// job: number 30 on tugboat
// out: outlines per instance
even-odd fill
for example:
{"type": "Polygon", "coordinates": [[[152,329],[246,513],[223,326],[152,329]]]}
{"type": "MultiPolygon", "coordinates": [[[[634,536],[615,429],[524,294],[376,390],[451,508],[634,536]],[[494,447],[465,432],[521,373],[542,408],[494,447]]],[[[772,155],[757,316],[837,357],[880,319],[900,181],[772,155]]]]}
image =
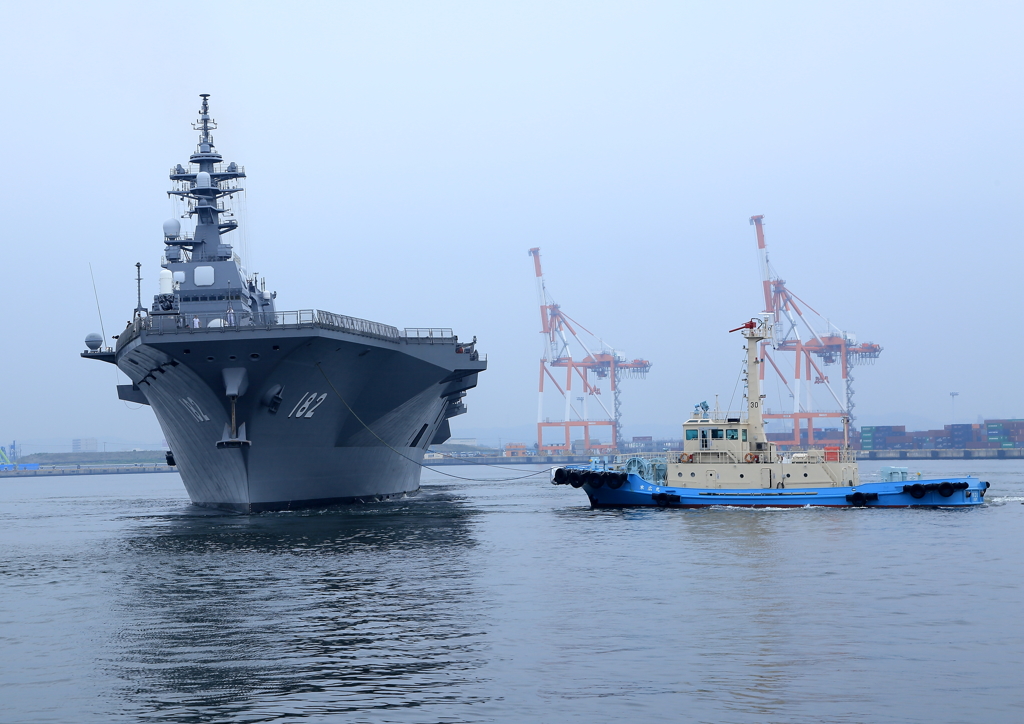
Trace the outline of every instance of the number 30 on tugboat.
{"type": "Polygon", "coordinates": [[[710,411],[706,404],[697,406],[691,418],[684,423],[683,451],[654,455],[618,456],[612,464],[595,457],[589,466],[564,466],[553,471],[552,482],[584,489],[593,507],[625,507],[650,506],[694,508],[716,505],[747,507],[859,507],[974,506],[982,504],[989,484],[974,477],[961,477],[908,481],[905,468],[884,469],[882,482],[860,483],[855,454],[845,445],[780,454],[764,432],[760,383],[759,342],[772,337],[771,314],[762,314],[737,328],[746,340],[747,409],[740,413],[710,411]]]}

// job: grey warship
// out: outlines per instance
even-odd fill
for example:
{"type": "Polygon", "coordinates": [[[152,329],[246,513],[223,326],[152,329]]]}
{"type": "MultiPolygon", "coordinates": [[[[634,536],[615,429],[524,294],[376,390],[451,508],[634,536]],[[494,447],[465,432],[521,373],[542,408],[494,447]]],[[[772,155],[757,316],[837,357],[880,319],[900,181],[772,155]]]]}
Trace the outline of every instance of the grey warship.
{"type": "Polygon", "coordinates": [[[116,386],[119,398],[152,407],[170,448],[167,461],[176,465],[193,504],[248,513],[387,499],[418,490],[425,449],[450,437],[449,419],[467,411],[463,399],[487,365],[476,349],[476,338],[466,344],[445,328],[405,329],[319,310],[277,311],[276,293],[267,291],[264,280],[248,275],[225,236],[239,227],[228,202],[243,190],[244,167],[224,161],[213,142],[208,94],[202,94],[200,117],[193,127],[200,132],[198,147],[187,165],[172,168],[170,194],[182,200],[195,232],[183,233],[178,218],[165,222],[159,292],[146,310],[140,300],[131,321],[110,348],[99,334],[88,334],[82,357],[114,363],[132,382],[116,386]]]}

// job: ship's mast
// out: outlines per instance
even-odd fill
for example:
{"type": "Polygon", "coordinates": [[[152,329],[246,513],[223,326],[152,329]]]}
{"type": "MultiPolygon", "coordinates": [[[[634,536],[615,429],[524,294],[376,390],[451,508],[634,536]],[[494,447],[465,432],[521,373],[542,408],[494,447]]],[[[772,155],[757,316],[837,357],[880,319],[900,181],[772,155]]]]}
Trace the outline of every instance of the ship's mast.
{"type": "Polygon", "coordinates": [[[746,377],[747,387],[748,421],[751,443],[767,443],[763,420],[763,398],[760,388],[760,367],[763,362],[759,355],[760,344],[763,340],[772,338],[772,314],[765,313],[729,332],[742,330],[742,334],[747,341],[746,349],[747,355],[746,377]]]}
{"type": "MultiPolygon", "coordinates": [[[[180,197],[189,205],[185,215],[196,218],[194,237],[167,238],[168,245],[191,249],[193,261],[222,261],[232,258],[232,246],[221,241],[221,236],[237,228],[238,224],[222,200],[225,196],[230,197],[244,190],[233,182],[245,176],[244,169],[233,163],[223,164],[223,158],[214,147],[212,131],[218,127],[210,114],[208,94],[201,94],[202,101],[198,119],[192,126],[201,133],[196,152],[190,156],[190,167],[186,169],[179,165],[172,170],[170,178],[177,186],[167,194],[180,197]]],[[[171,250],[169,260],[176,254],[171,250]]]]}

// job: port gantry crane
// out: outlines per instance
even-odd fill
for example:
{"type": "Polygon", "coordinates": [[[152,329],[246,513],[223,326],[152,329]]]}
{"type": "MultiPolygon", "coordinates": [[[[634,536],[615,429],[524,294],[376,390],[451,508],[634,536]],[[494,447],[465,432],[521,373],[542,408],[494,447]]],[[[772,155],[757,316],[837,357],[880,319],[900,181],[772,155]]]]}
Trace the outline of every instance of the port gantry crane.
{"type": "MultiPolygon", "coordinates": [[[[765,413],[765,419],[785,419],[793,421],[793,441],[776,441],[782,445],[801,446],[802,421],[807,420],[807,445],[814,445],[813,419],[822,418],[845,418],[846,424],[853,422],[854,396],[852,368],[859,363],[873,364],[882,351],[882,347],[871,342],[858,343],[854,335],[841,330],[787,288],[786,283],[770,265],[763,230],[763,215],[750,216],[750,224],[755,227],[766,312],[774,314],[774,339],[761,343],[761,357],[769,362],[793,398],[792,412],[765,413]],[[825,411],[815,410],[812,392],[813,385],[823,385],[838,408],[825,411]],[[778,353],[794,353],[792,386],[769,351],[770,346],[778,353]],[[840,399],[821,367],[839,363],[845,398],[840,399]],[[803,314],[805,309],[813,316],[803,314]]],[[[766,364],[760,366],[760,379],[764,379],[766,364]]]]}
{"type": "Polygon", "coordinates": [[[528,250],[534,261],[540,307],[544,350],[540,363],[538,414],[538,454],[560,453],[569,455],[572,449],[571,429],[583,427],[584,450],[598,452],[611,452],[617,450],[621,432],[620,380],[624,377],[644,378],[651,367],[651,362],[641,359],[628,360],[579,323],[569,317],[551,298],[547,291],[541,267],[539,247],[528,250]],[[552,421],[544,416],[545,377],[564,398],[564,410],[561,421],[552,421]],[[564,442],[545,444],[543,431],[547,428],[561,428],[564,432],[564,442]],[[610,427],[610,443],[595,442],[591,437],[591,428],[610,427]],[[608,418],[602,419],[590,419],[587,402],[590,397],[594,398],[608,418]],[[608,410],[601,398],[601,381],[607,381],[613,396],[613,413],[608,410]],[[581,385],[580,410],[573,403],[573,386],[574,372],[581,385]],[[597,341],[599,347],[588,346],[579,336],[577,329],[589,335],[597,341]],[[552,368],[565,369],[564,388],[553,373],[552,368]],[[572,341],[582,350],[583,356],[578,360],[573,358],[572,341]]]}

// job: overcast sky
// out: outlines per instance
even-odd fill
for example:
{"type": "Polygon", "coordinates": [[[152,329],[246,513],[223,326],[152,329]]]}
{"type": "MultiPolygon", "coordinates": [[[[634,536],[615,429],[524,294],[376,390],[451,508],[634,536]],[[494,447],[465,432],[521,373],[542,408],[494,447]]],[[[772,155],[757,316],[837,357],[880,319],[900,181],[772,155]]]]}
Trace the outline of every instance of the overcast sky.
{"type": "Polygon", "coordinates": [[[198,93],[211,93],[218,151],[247,168],[248,268],[265,274],[281,309],[317,308],[404,326],[451,326],[463,337],[477,335],[490,363],[453,434],[529,439],[536,414],[537,361],[541,348],[530,247],[540,246],[550,291],[569,313],[626,353],[655,363],[648,380],[625,383],[626,436],[672,431],[697,401],[731,395],[742,354],[740,340],[726,334],[763,305],[751,214],[764,214],[773,263],[793,290],[846,330],[884,346],[880,361],[857,375],[858,423],[927,426],[951,422],[950,391],[957,391],[957,421],[1024,415],[1022,356],[1022,91],[1024,4],[1016,3],[879,2],[875,3],[411,2],[5,3],[2,8],[5,160],[0,298],[4,331],[0,441],[95,436],[157,442],[162,436],[152,412],[117,401],[113,367],[79,359],[85,334],[99,328],[88,267],[92,262],[108,336],[121,330],[135,305],[134,263],[143,262],[145,298],[155,293],[163,222],[170,214],[168,168],[193,152],[198,93]]]}

